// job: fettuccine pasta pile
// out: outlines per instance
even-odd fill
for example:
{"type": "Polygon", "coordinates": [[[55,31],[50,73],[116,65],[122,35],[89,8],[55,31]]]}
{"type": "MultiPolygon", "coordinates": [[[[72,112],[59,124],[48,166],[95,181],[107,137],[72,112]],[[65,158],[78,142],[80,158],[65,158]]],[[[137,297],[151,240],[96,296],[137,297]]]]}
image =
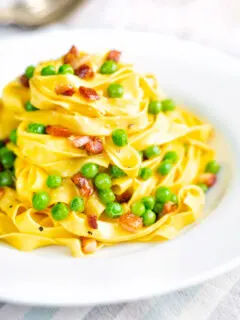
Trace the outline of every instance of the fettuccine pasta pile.
{"type": "Polygon", "coordinates": [[[74,46],[60,59],[43,62],[35,66],[28,66],[24,74],[8,84],[3,91],[0,109],[0,239],[21,250],[28,251],[48,245],[68,246],[73,256],[77,257],[97,251],[101,247],[124,242],[144,242],[168,240],[176,237],[183,228],[197,220],[202,214],[205,201],[205,193],[216,181],[216,175],[220,168],[215,159],[214,151],[208,144],[212,131],[211,125],[205,123],[167,97],[160,91],[156,78],[152,75],[143,75],[134,70],[133,65],[122,62],[120,51],[112,50],[103,55],[97,55],[81,52],[74,46]]]}

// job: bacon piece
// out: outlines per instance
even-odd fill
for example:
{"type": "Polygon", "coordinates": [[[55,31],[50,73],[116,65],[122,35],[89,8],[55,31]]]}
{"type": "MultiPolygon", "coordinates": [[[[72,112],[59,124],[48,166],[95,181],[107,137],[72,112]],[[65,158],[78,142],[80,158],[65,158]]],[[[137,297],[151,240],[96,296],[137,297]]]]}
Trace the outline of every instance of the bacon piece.
{"type": "Polygon", "coordinates": [[[67,53],[67,54],[64,55],[64,62],[65,64],[72,63],[70,62],[78,56],[78,50],[76,46],[74,44],[69,50],[67,53]]]}
{"type": "Polygon", "coordinates": [[[48,125],[45,132],[50,135],[52,136],[61,137],[66,137],[66,138],[71,136],[72,133],[69,130],[69,129],[59,126],[56,126],[48,125]]]}
{"type": "Polygon", "coordinates": [[[0,200],[2,198],[5,192],[4,188],[0,188],[0,200]]]}
{"type": "Polygon", "coordinates": [[[129,213],[123,214],[119,219],[119,223],[121,226],[123,228],[128,231],[132,233],[136,233],[137,231],[143,227],[143,220],[141,217],[137,216],[130,212],[129,213]]]}
{"type": "Polygon", "coordinates": [[[89,155],[98,154],[102,153],[103,151],[103,145],[102,141],[98,138],[96,137],[92,137],[90,141],[85,145],[85,149],[89,155]]]}
{"type": "Polygon", "coordinates": [[[83,147],[88,143],[91,141],[91,137],[87,136],[79,136],[71,135],[68,139],[70,140],[74,147],[79,148],[83,147]]]}
{"type": "Polygon", "coordinates": [[[83,64],[87,63],[90,59],[90,55],[86,54],[80,54],[76,46],[73,45],[68,52],[64,57],[63,59],[65,64],[69,64],[73,67],[74,71],[76,69],[83,64]]]}
{"type": "Polygon", "coordinates": [[[79,188],[82,195],[83,196],[89,197],[93,192],[93,187],[90,181],[81,175],[81,173],[77,173],[71,178],[74,184],[79,188]]]}
{"type": "Polygon", "coordinates": [[[99,100],[100,98],[97,92],[93,88],[89,88],[82,86],[79,87],[79,92],[81,96],[82,96],[87,100],[92,101],[99,100]]]}
{"type": "Polygon", "coordinates": [[[82,245],[82,249],[84,253],[88,254],[93,253],[97,250],[97,241],[94,239],[86,238],[82,238],[81,241],[82,245]]]}
{"type": "Polygon", "coordinates": [[[97,216],[95,215],[88,215],[87,218],[89,226],[94,229],[98,229],[97,216]]]}
{"type": "Polygon", "coordinates": [[[75,75],[76,75],[83,79],[89,79],[93,78],[94,74],[93,69],[89,66],[87,64],[83,64],[75,70],[75,75]]]}
{"type": "Polygon", "coordinates": [[[176,203],[172,202],[173,201],[169,201],[164,204],[162,214],[166,214],[174,211],[178,208],[177,207],[176,203]]]}
{"type": "Polygon", "coordinates": [[[57,95],[72,96],[75,92],[75,90],[73,86],[69,84],[62,84],[58,85],[55,89],[55,91],[57,95]]]}
{"type": "Polygon", "coordinates": [[[25,88],[29,88],[29,80],[24,73],[23,75],[21,75],[19,79],[22,86],[27,87],[25,88]]]}
{"type": "Polygon", "coordinates": [[[113,61],[117,62],[119,61],[121,56],[121,52],[116,50],[112,50],[110,51],[109,51],[107,55],[106,60],[115,60],[113,61]]]}
{"type": "Polygon", "coordinates": [[[129,201],[132,196],[132,192],[130,190],[126,190],[123,194],[119,195],[116,196],[116,201],[120,203],[124,203],[129,201]]]}
{"type": "Polygon", "coordinates": [[[212,187],[216,182],[217,180],[217,176],[215,174],[209,173],[204,173],[200,175],[198,179],[198,183],[203,183],[207,185],[208,187],[212,187]]]}

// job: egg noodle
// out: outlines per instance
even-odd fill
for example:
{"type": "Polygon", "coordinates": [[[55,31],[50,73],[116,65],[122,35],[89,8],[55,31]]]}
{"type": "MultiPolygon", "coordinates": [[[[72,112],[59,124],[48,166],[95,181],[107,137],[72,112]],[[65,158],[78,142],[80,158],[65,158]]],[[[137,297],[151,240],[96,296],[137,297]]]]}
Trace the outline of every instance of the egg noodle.
{"type": "Polygon", "coordinates": [[[73,256],[78,257],[91,253],[102,247],[123,242],[146,242],[167,240],[176,237],[183,228],[191,224],[201,217],[205,201],[204,186],[211,186],[209,179],[214,177],[204,174],[207,164],[215,158],[214,150],[207,144],[212,132],[212,127],[195,116],[166,98],[159,88],[156,78],[152,75],[143,75],[134,70],[133,65],[124,63],[113,55],[96,55],[70,50],[66,60],[66,55],[58,59],[40,63],[28,74],[11,82],[4,88],[0,108],[0,138],[7,143],[0,150],[2,160],[6,151],[15,153],[14,171],[3,163],[0,175],[1,194],[0,205],[0,239],[21,250],[28,251],[50,245],[68,246],[73,256]],[[111,201],[101,196],[95,177],[86,181],[92,190],[88,195],[84,191],[84,183],[79,185],[73,177],[84,178],[84,172],[80,169],[87,164],[95,164],[99,174],[106,173],[111,177],[111,201]],[[101,152],[89,151],[83,144],[78,147],[76,142],[79,137],[96,138],[103,148],[101,152]],[[43,192],[48,194],[47,204],[44,209],[33,203],[34,195],[43,192]],[[30,129],[32,124],[41,124],[43,128],[60,129],[60,134],[51,134],[30,129]],[[65,61],[76,70],[83,65],[89,69],[80,68],[80,72],[57,72],[65,61]],[[84,200],[84,210],[74,210],[70,203],[76,196],[84,200]],[[49,176],[61,176],[61,183],[56,187],[49,187],[47,180],[49,176]],[[141,200],[149,195],[154,203],[146,208],[146,213],[141,212],[141,200]],[[113,132],[120,128],[119,134],[123,133],[127,140],[121,145],[114,140],[113,132]],[[64,217],[53,214],[53,207],[60,203],[64,205],[64,217]],[[110,84],[117,84],[122,91],[116,95],[108,89],[110,84]],[[1,173],[11,175],[11,183],[1,182],[1,173]],[[167,195],[168,201],[161,201],[158,193],[171,190],[167,195]],[[106,61],[113,65],[116,69],[104,71],[102,67],[106,61]],[[49,65],[57,71],[44,74],[43,69],[48,70],[49,65]],[[158,109],[151,111],[150,102],[154,102],[158,109]],[[113,168],[119,170],[119,175],[110,175],[113,168]],[[174,151],[174,161],[165,156],[174,151]],[[27,110],[26,105],[29,101],[34,110],[27,110]],[[115,215],[112,203],[118,203],[115,215]],[[157,152],[149,153],[145,150],[157,149],[157,152]],[[82,87],[93,90],[80,92],[82,87]],[[144,177],[144,168],[148,169],[148,175],[144,177]],[[11,137],[10,131],[15,132],[16,138],[11,137]],[[65,129],[72,134],[61,134],[65,129]],[[170,103],[170,108],[163,107],[170,103]],[[91,70],[90,76],[85,75],[91,70]]]}

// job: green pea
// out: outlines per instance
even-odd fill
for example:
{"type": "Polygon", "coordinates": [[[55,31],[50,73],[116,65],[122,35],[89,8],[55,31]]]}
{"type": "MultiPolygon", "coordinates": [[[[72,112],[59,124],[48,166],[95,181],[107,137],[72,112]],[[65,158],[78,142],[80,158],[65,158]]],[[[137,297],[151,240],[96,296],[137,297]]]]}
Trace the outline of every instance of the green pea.
{"type": "Polygon", "coordinates": [[[72,211],[79,212],[83,212],[84,210],[84,201],[82,197],[77,196],[75,197],[71,200],[70,207],[72,211]]]}
{"type": "Polygon", "coordinates": [[[136,215],[138,216],[142,216],[145,212],[146,210],[144,204],[140,201],[136,202],[131,205],[131,212],[136,215]]]}
{"type": "Polygon", "coordinates": [[[63,202],[59,202],[53,206],[51,210],[51,213],[54,220],[58,221],[66,219],[68,216],[70,211],[66,204],[62,203],[63,202]]]}
{"type": "Polygon", "coordinates": [[[42,67],[41,74],[43,76],[47,76],[56,75],[56,71],[54,66],[53,65],[49,65],[47,66],[43,68],[42,67]]]}
{"type": "Polygon", "coordinates": [[[171,170],[173,165],[171,161],[170,163],[167,159],[166,161],[163,161],[160,165],[157,170],[159,174],[160,173],[163,176],[168,175],[171,170]]]}
{"type": "Polygon", "coordinates": [[[30,123],[27,128],[27,132],[37,134],[44,134],[45,132],[45,126],[42,124],[34,123],[30,123]]]}
{"type": "Polygon", "coordinates": [[[144,155],[148,158],[152,158],[160,155],[160,148],[156,145],[152,145],[150,146],[146,149],[144,151],[144,155]]]}
{"type": "Polygon", "coordinates": [[[123,208],[122,208],[121,204],[120,204],[116,202],[111,202],[113,203],[109,203],[106,207],[105,212],[108,217],[113,218],[117,218],[121,216],[123,212],[123,208]]]}
{"type": "Polygon", "coordinates": [[[162,111],[162,105],[160,101],[154,100],[156,101],[151,101],[148,106],[148,113],[156,115],[157,114],[161,111],[162,111]]]}
{"type": "Polygon", "coordinates": [[[178,204],[178,198],[176,194],[172,194],[171,199],[172,202],[176,204],[178,204]]]}
{"type": "Polygon", "coordinates": [[[1,162],[2,164],[5,169],[9,169],[12,168],[15,160],[15,156],[13,152],[9,150],[9,151],[4,153],[1,157],[1,162]]]}
{"type": "Polygon", "coordinates": [[[154,206],[153,211],[158,214],[162,212],[164,204],[160,202],[156,202],[154,206]]]}
{"type": "Polygon", "coordinates": [[[218,173],[220,169],[220,165],[218,164],[216,160],[211,160],[213,161],[209,161],[206,166],[205,171],[206,172],[213,173],[211,174],[216,174],[218,173]]]}
{"type": "Polygon", "coordinates": [[[12,186],[13,183],[13,179],[11,173],[8,171],[3,171],[1,172],[0,173],[0,187],[5,187],[9,186],[8,187],[12,186]]]}
{"type": "Polygon", "coordinates": [[[30,102],[31,101],[27,101],[25,104],[25,110],[28,112],[36,111],[39,110],[39,109],[33,106],[30,102]]]}
{"type": "Polygon", "coordinates": [[[147,167],[143,167],[145,168],[141,168],[139,171],[139,177],[144,180],[144,181],[149,179],[152,175],[152,169],[147,167]]]}
{"type": "Polygon", "coordinates": [[[17,143],[17,129],[13,129],[10,134],[9,138],[12,143],[16,145],[17,143]]]}
{"type": "Polygon", "coordinates": [[[208,190],[208,186],[207,185],[203,183],[200,183],[196,185],[201,188],[205,194],[208,190]]]}
{"type": "Polygon", "coordinates": [[[172,193],[171,192],[169,188],[167,187],[162,186],[158,188],[157,189],[155,195],[156,197],[156,201],[159,202],[164,203],[171,200],[172,193]]]}
{"type": "Polygon", "coordinates": [[[166,99],[161,101],[162,105],[163,112],[164,111],[173,111],[175,108],[175,104],[173,100],[169,99],[166,99]]]}
{"type": "Polygon", "coordinates": [[[156,214],[151,210],[147,210],[143,215],[143,222],[144,226],[149,226],[155,223],[156,219],[156,214]]]}
{"type": "Polygon", "coordinates": [[[110,174],[112,178],[118,178],[122,177],[126,175],[124,171],[117,166],[115,165],[111,165],[110,168],[110,174]]]}
{"type": "Polygon", "coordinates": [[[100,69],[100,73],[103,74],[112,74],[118,70],[118,66],[116,62],[112,60],[108,60],[104,62],[100,69]]]}
{"type": "Polygon", "coordinates": [[[109,85],[107,89],[108,96],[111,98],[122,98],[124,94],[124,88],[121,84],[113,83],[109,85]]]}
{"type": "Polygon", "coordinates": [[[127,132],[123,129],[115,129],[112,133],[112,139],[114,144],[120,147],[126,146],[128,143],[128,137],[127,132]]]}
{"type": "Polygon", "coordinates": [[[83,165],[81,169],[81,174],[82,172],[83,176],[90,179],[95,177],[97,174],[99,170],[99,166],[97,164],[93,163],[87,163],[83,165]]]}
{"type": "Polygon", "coordinates": [[[62,179],[61,176],[55,175],[49,175],[46,182],[47,186],[52,189],[60,187],[62,183],[62,179]]]}
{"type": "Polygon", "coordinates": [[[58,70],[58,74],[74,74],[74,71],[71,65],[69,64],[64,64],[60,66],[58,70]]]}
{"type": "Polygon", "coordinates": [[[50,202],[50,197],[48,193],[44,191],[39,191],[34,194],[32,198],[32,204],[34,209],[37,210],[43,210],[47,208],[50,202]]]}
{"type": "Polygon", "coordinates": [[[5,146],[1,148],[0,149],[0,158],[6,153],[10,152],[10,150],[5,146]]]}
{"type": "Polygon", "coordinates": [[[151,196],[147,196],[143,197],[141,201],[142,201],[146,209],[148,209],[153,210],[155,203],[155,198],[151,196]]]}
{"type": "Polygon", "coordinates": [[[25,75],[28,79],[32,78],[34,74],[35,68],[33,65],[28,66],[25,70],[25,75]]]}
{"type": "Polygon", "coordinates": [[[104,190],[99,190],[98,193],[100,200],[103,204],[107,204],[111,203],[115,201],[115,196],[112,190],[110,189],[106,189],[104,190]]]}
{"type": "Polygon", "coordinates": [[[170,151],[166,153],[163,158],[164,162],[166,160],[173,162],[171,163],[176,163],[178,159],[178,157],[177,152],[173,151],[170,151]]]}
{"type": "Polygon", "coordinates": [[[95,178],[94,182],[96,187],[97,187],[97,189],[101,190],[110,189],[112,184],[112,183],[111,179],[109,175],[105,173],[99,173],[95,178]]]}
{"type": "Polygon", "coordinates": [[[4,147],[5,143],[4,140],[0,140],[0,148],[4,147]]]}

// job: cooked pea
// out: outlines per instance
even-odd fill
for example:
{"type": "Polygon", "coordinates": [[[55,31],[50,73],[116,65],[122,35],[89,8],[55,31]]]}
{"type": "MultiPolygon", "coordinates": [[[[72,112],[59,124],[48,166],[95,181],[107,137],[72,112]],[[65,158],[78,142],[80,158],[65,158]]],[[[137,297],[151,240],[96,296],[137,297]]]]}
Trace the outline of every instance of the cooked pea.
{"type": "Polygon", "coordinates": [[[124,88],[121,84],[113,83],[109,85],[107,89],[108,96],[111,98],[122,98],[124,94],[124,88]]]}
{"type": "Polygon", "coordinates": [[[151,196],[146,196],[144,197],[143,197],[141,201],[142,201],[146,209],[148,209],[152,210],[154,208],[155,202],[155,198],[151,196]]]}
{"type": "Polygon", "coordinates": [[[117,71],[118,70],[118,66],[116,62],[112,60],[108,60],[104,62],[100,69],[100,73],[103,74],[111,74],[117,71]]]}
{"type": "Polygon", "coordinates": [[[164,111],[173,111],[175,108],[175,104],[173,100],[169,99],[166,99],[161,101],[162,105],[163,112],[164,111]]]}
{"type": "Polygon", "coordinates": [[[144,226],[149,226],[155,223],[156,219],[156,214],[151,210],[147,210],[143,215],[143,222],[144,226]]]}
{"type": "Polygon", "coordinates": [[[27,101],[25,104],[25,110],[28,112],[36,111],[39,110],[39,109],[33,106],[30,102],[31,101],[27,101]]]}
{"type": "Polygon", "coordinates": [[[44,191],[39,191],[34,194],[32,198],[32,204],[34,209],[39,210],[43,210],[47,208],[50,202],[50,197],[48,193],[44,191]]]}
{"type": "Polygon", "coordinates": [[[58,74],[74,74],[74,71],[71,65],[69,64],[64,64],[60,66],[58,70],[58,74]]]}
{"type": "Polygon", "coordinates": [[[140,201],[138,201],[134,203],[131,206],[131,212],[136,215],[138,216],[142,216],[145,212],[146,210],[144,204],[140,201]]]}
{"type": "Polygon", "coordinates": [[[160,165],[157,170],[159,174],[160,173],[163,176],[168,175],[171,170],[173,165],[171,164],[173,163],[168,160],[164,161],[160,164],[160,165]]]}
{"type": "Polygon", "coordinates": [[[28,79],[32,78],[34,74],[35,68],[33,65],[28,66],[25,70],[25,75],[28,79]]]}
{"type": "Polygon", "coordinates": [[[211,160],[213,161],[209,161],[206,166],[205,171],[206,172],[213,173],[211,174],[216,174],[218,173],[220,169],[220,165],[218,164],[216,160],[211,160]]]}
{"type": "Polygon", "coordinates": [[[148,106],[148,111],[150,114],[154,114],[155,115],[159,113],[161,110],[162,112],[162,105],[160,101],[154,100],[155,101],[151,101],[148,106]]]}
{"type": "Polygon", "coordinates": [[[110,168],[110,174],[112,178],[118,178],[122,177],[126,175],[124,171],[117,166],[115,165],[111,165],[110,168]]]}
{"type": "Polygon", "coordinates": [[[159,202],[164,203],[171,200],[172,193],[171,192],[169,188],[167,187],[162,186],[158,188],[157,188],[155,196],[156,196],[156,201],[159,202]]]}
{"type": "Polygon", "coordinates": [[[52,207],[51,212],[53,219],[57,221],[63,220],[67,218],[69,214],[69,210],[70,211],[66,204],[59,202],[52,207]]]}
{"type": "Polygon", "coordinates": [[[104,190],[99,190],[98,193],[100,200],[103,204],[107,204],[111,203],[115,201],[115,196],[112,190],[110,189],[106,189],[104,190]]]}
{"type": "Polygon", "coordinates": [[[1,162],[3,166],[5,169],[9,169],[12,168],[15,160],[15,156],[13,152],[9,150],[7,151],[6,152],[2,154],[1,158],[1,162]]]}
{"type": "Polygon", "coordinates": [[[178,198],[176,194],[172,194],[171,199],[171,201],[175,203],[176,205],[178,202],[178,198]]]}
{"type": "Polygon", "coordinates": [[[12,186],[13,182],[12,176],[10,172],[8,171],[3,171],[1,172],[0,173],[0,187],[5,187],[9,186],[8,187],[12,186]]]}
{"type": "Polygon", "coordinates": [[[17,143],[17,129],[13,129],[10,134],[9,138],[12,143],[16,145],[17,143]]]}
{"type": "Polygon", "coordinates": [[[0,148],[2,148],[5,144],[4,140],[0,140],[0,148]]]}
{"type": "Polygon", "coordinates": [[[99,168],[99,166],[97,164],[93,163],[87,163],[83,165],[81,169],[81,173],[82,173],[84,177],[91,179],[93,178],[97,175],[99,168]]]}
{"type": "Polygon", "coordinates": [[[162,212],[164,204],[160,202],[156,202],[154,206],[153,211],[158,214],[162,212]]]}
{"type": "Polygon", "coordinates": [[[174,151],[170,151],[168,152],[164,155],[163,160],[167,160],[173,162],[171,163],[176,163],[178,159],[178,156],[176,152],[174,151]]]}
{"type": "Polygon", "coordinates": [[[61,186],[62,182],[62,180],[61,176],[55,175],[49,175],[47,179],[47,182],[46,183],[48,187],[52,189],[57,188],[60,186],[61,186]]]}
{"type": "Polygon", "coordinates": [[[114,144],[120,147],[126,146],[128,143],[128,137],[127,132],[123,129],[115,129],[112,133],[112,139],[114,144]]]}
{"type": "Polygon", "coordinates": [[[84,201],[82,197],[77,196],[75,197],[71,200],[70,207],[72,211],[79,212],[83,212],[84,210],[84,201]]]}
{"type": "Polygon", "coordinates": [[[108,204],[105,210],[106,215],[111,218],[117,218],[121,216],[123,212],[123,208],[122,208],[121,204],[120,204],[116,202],[113,202],[108,204]]]}
{"type": "Polygon", "coordinates": [[[34,123],[30,123],[27,128],[27,132],[37,134],[44,134],[45,132],[45,126],[42,124],[34,123]]]}
{"type": "Polygon", "coordinates": [[[148,180],[152,175],[152,169],[147,167],[143,167],[145,168],[141,168],[139,172],[139,177],[144,180],[148,180]]]}
{"type": "Polygon", "coordinates": [[[152,158],[160,155],[160,149],[157,145],[154,145],[150,146],[146,149],[144,151],[144,155],[148,158],[152,158]]]}
{"type": "Polygon", "coordinates": [[[43,76],[47,76],[56,75],[56,71],[54,66],[53,65],[49,65],[47,66],[43,68],[42,67],[41,74],[43,76]]]}
{"type": "Polygon", "coordinates": [[[97,187],[97,189],[101,190],[110,189],[112,184],[112,183],[111,179],[109,175],[105,173],[99,173],[95,178],[94,182],[96,187],[97,187]]]}

